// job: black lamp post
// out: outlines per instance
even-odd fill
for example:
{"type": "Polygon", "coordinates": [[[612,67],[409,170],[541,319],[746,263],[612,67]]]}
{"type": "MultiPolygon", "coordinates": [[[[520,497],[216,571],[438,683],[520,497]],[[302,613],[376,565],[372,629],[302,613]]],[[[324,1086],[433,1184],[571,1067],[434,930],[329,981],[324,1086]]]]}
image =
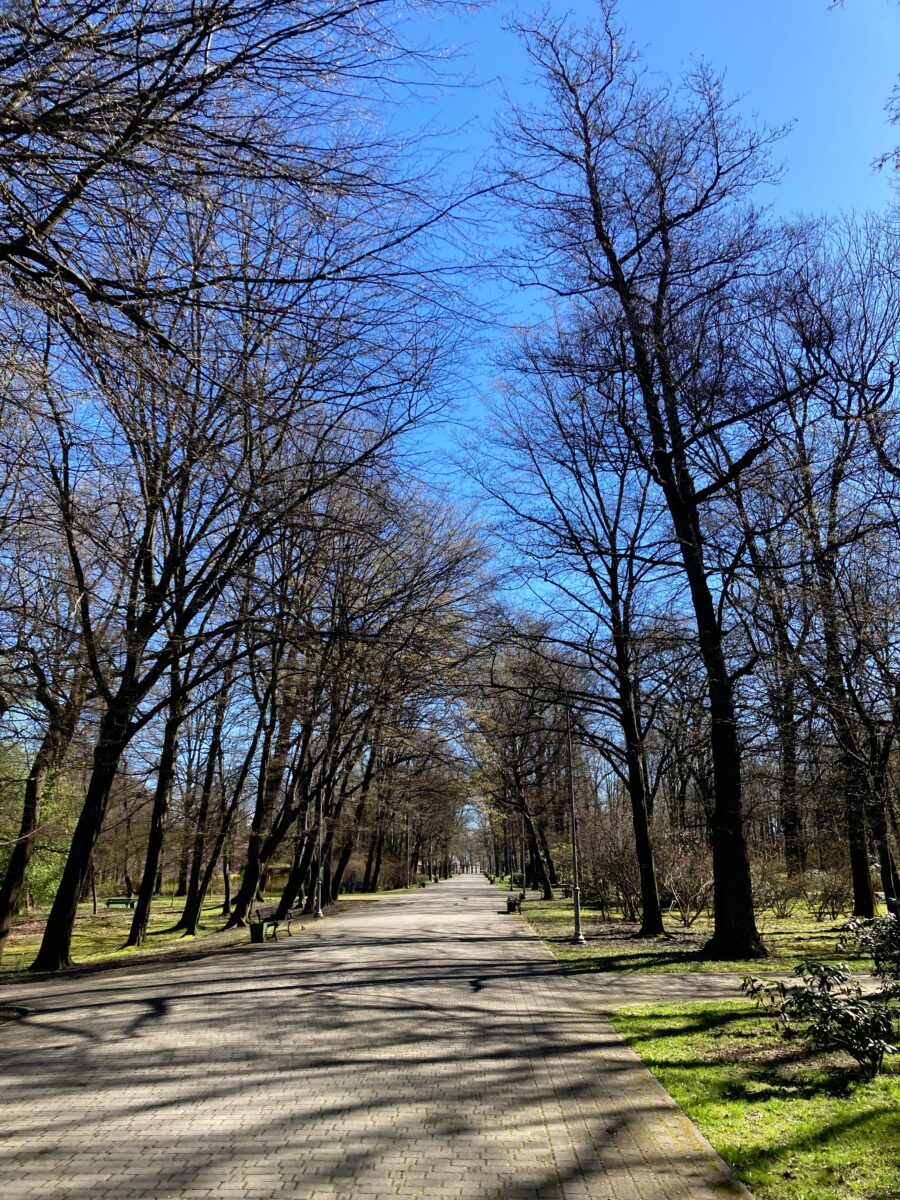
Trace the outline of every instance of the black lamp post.
{"type": "Polygon", "coordinates": [[[572,887],[574,914],[574,932],[572,940],[574,944],[585,944],[585,939],[581,927],[580,893],[577,836],[577,822],[575,798],[573,759],[570,720],[570,709],[568,701],[566,707],[566,727],[569,801],[572,848],[572,887]]]}

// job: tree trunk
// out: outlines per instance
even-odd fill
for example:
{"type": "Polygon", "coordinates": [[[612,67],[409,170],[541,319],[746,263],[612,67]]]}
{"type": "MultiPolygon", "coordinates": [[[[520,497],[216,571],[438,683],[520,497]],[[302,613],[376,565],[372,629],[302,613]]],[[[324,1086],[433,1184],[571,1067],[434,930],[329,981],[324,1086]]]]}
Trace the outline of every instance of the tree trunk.
{"type": "Polygon", "coordinates": [[[184,718],[184,694],[179,690],[171,698],[168,717],[165,724],[149,831],[145,863],[129,935],[125,945],[139,947],[144,943],[165,837],[166,823],[169,810],[175,773],[179,734],[184,718]]]}
{"type": "Polygon", "coordinates": [[[663,485],[678,542],[694,609],[699,647],[705,668],[711,725],[711,749],[713,784],[713,808],[710,825],[713,860],[714,900],[714,933],[703,949],[708,958],[725,959],[764,957],[766,952],[755,924],[750,869],[742,821],[741,755],[733,687],[722,644],[722,635],[708,581],[703,552],[703,540],[696,509],[683,498],[693,494],[693,485],[684,468],[663,485]]]}
{"type": "Polygon", "coordinates": [[[377,824],[369,840],[366,863],[362,887],[363,892],[367,893],[372,891],[372,877],[374,866],[376,848],[379,834],[377,824]]]}
{"type": "Polygon", "coordinates": [[[348,835],[341,850],[332,879],[331,901],[337,903],[345,872],[356,845],[359,829],[364,819],[371,782],[373,777],[376,752],[373,748],[369,755],[363,779],[360,786],[360,795],[353,814],[353,829],[348,835]]]}
{"type": "Polygon", "coordinates": [[[377,891],[384,850],[385,831],[382,827],[378,833],[375,850],[375,858],[369,891],[373,892],[377,891]]]}
{"type": "MultiPolygon", "coordinates": [[[[223,904],[221,912],[221,916],[228,917],[231,911],[231,885],[230,862],[228,854],[224,853],[222,857],[223,887],[223,904]]],[[[196,932],[196,927],[189,932],[196,932]]]]}
{"type": "Polygon", "coordinates": [[[71,940],[77,913],[77,904],[106,811],[110,790],[130,735],[129,723],[133,710],[131,706],[120,705],[108,708],[102,719],[98,741],[94,751],[92,770],[83,806],[74,831],[71,845],[62,876],[47,922],[39,951],[30,969],[37,971],[54,971],[71,965],[71,940]]]}
{"type": "Polygon", "coordinates": [[[900,915],[900,888],[896,868],[889,845],[885,805],[883,799],[877,796],[872,798],[867,810],[869,822],[879,862],[880,877],[888,912],[893,915],[900,915]]]}
{"type": "MultiPolygon", "coordinates": [[[[553,892],[550,878],[546,865],[542,856],[533,820],[527,810],[523,809],[526,834],[533,870],[537,877],[533,882],[542,889],[542,900],[553,900],[553,892]]],[[[523,862],[523,873],[525,867],[523,862]]]]}
{"type": "Polygon", "coordinates": [[[61,766],[73,736],[80,706],[80,696],[50,714],[50,722],[32,763],[25,785],[22,816],[17,837],[0,888],[0,960],[10,931],[13,914],[17,908],[21,891],[24,884],[40,821],[42,799],[48,777],[61,766]]]}
{"type": "Polygon", "coordinates": [[[801,876],[806,868],[806,859],[797,789],[798,764],[796,727],[793,712],[792,690],[784,705],[779,723],[780,757],[779,801],[781,825],[784,841],[785,864],[788,876],[794,878],[801,876]]]}
{"type": "Polygon", "coordinates": [[[638,937],[660,936],[665,932],[659,898],[648,818],[644,795],[643,773],[635,780],[629,763],[629,788],[636,853],[639,869],[641,892],[641,922],[638,937]]]}
{"type": "Polygon", "coordinates": [[[312,889],[305,886],[310,872],[315,849],[315,839],[309,830],[304,830],[296,841],[293,864],[278,906],[277,915],[279,919],[283,919],[289,910],[306,895],[307,899],[312,889]]]}
{"type": "Polygon", "coordinates": [[[273,736],[272,726],[265,732],[257,797],[248,842],[245,866],[228,924],[229,928],[244,924],[251,906],[258,895],[260,884],[272,855],[285,837],[292,822],[290,797],[286,797],[277,820],[272,824],[272,816],[277,795],[282,785],[287,765],[294,710],[285,704],[278,721],[277,736],[273,736]]]}
{"type": "MultiPolygon", "coordinates": [[[[536,830],[541,850],[541,854],[545,863],[552,887],[559,887],[558,876],[547,839],[545,829],[542,824],[536,824],[536,830]]],[[[488,852],[494,863],[491,871],[495,874],[499,872],[498,860],[496,856],[496,852],[493,848],[488,852]]]]}
{"type": "MultiPolygon", "coordinates": [[[[217,765],[220,772],[220,804],[219,827],[206,865],[193,892],[189,892],[183,911],[176,928],[184,929],[186,936],[196,935],[204,902],[220,856],[223,852],[240,800],[244,785],[255,757],[257,745],[263,729],[262,714],[257,722],[251,742],[245,754],[231,794],[231,801],[227,802],[220,744],[216,759],[212,760],[213,771],[217,765]]],[[[227,858],[223,857],[223,872],[226,897],[222,912],[222,916],[229,917],[231,912],[231,884],[227,858]]]]}
{"type": "Polygon", "coordinates": [[[641,889],[641,922],[638,937],[653,937],[664,934],[663,918],[659,900],[648,814],[648,788],[640,725],[640,701],[636,684],[631,672],[631,646],[619,619],[614,624],[619,696],[619,715],[624,739],[627,774],[627,788],[630,802],[641,889]]]}
{"type": "Polygon", "coordinates": [[[865,801],[866,784],[861,780],[858,766],[845,751],[843,758],[844,811],[848,842],[854,905],[852,915],[869,919],[875,915],[875,900],[868,858],[865,801]]]}
{"type": "Polygon", "coordinates": [[[176,898],[188,895],[189,881],[190,852],[192,843],[191,830],[191,824],[195,817],[195,808],[191,789],[187,789],[185,795],[184,827],[181,842],[176,888],[175,892],[176,898]]]}
{"type": "Polygon", "coordinates": [[[221,747],[225,713],[230,683],[230,670],[217,698],[216,709],[204,771],[200,797],[197,807],[193,844],[190,857],[190,869],[186,884],[185,893],[186,898],[184,910],[176,928],[186,928],[188,913],[196,909],[202,871],[209,809],[221,747]]]}

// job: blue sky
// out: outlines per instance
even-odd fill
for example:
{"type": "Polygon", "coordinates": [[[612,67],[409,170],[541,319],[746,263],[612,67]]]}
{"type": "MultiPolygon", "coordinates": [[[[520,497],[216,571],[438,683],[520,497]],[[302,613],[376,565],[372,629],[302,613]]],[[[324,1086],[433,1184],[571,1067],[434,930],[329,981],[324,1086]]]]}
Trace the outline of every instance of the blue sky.
{"type": "MultiPolygon", "coordinates": [[[[896,0],[844,0],[842,7],[830,7],[827,0],[620,0],[619,15],[653,71],[676,77],[693,59],[704,58],[725,75],[727,90],[739,98],[743,109],[776,126],[792,120],[795,127],[779,148],[787,170],[776,205],[786,214],[832,212],[883,206],[891,196],[893,171],[872,171],[873,159],[900,140],[900,128],[890,128],[884,108],[900,72],[900,3],[896,0]]],[[[473,85],[446,95],[431,111],[436,123],[459,130],[448,139],[463,159],[488,150],[492,120],[507,106],[504,91],[514,98],[524,96],[527,64],[514,36],[502,28],[508,15],[533,13],[538,6],[504,0],[448,22],[444,17],[430,28],[433,43],[456,48],[473,85]]],[[[548,11],[589,19],[598,9],[586,0],[550,0],[548,11]]]]}
{"type": "MultiPolygon", "coordinates": [[[[846,0],[838,8],[823,0],[620,0],[618,14],[651,71],[674,78],[700,57],[725,74],[727,92],[737,98],[743,111],[775,127],[792,121],[793,128],[775,150],[785,169],[782,186],[763,197],[781,216],[814,215],[880,208],[900,197],[900,177],[889,167],[875,171],[873,161],[900,141],[900,126],[891,127],[884,109],[900,73],[900,0],[846,0]]],[[[399,115],[401,125],[412,129],[425,122],[434,134],[431,150],[451,155],[452,172],[465,173],[492,158],[493,126],[512,100],[527,101],[529,65],[515,35],[503,28],[509,16],[534,14],[540,5],[500,0],[448,21],[444,16],[414,23],[414,35],[448,51],[452,72],[467,79],[466,86],[423,91],[421,103],[411,98],[399,115]]],[[[458,394],[458,414],[471,431],[486,419],[481,399],[490,393],[506,325],[540,318],[542,299],[505,289],[499,281],[482,280],[475,292],[496,305],[497,325],[460,367],[465,380],[458,394]]],[[[453,476],[453,433],[446,427],[425,435],[429,477],[453,476]]],[[[545,0],[548,12],[589,21],[599,10],[590,0],[545,0]]]]}

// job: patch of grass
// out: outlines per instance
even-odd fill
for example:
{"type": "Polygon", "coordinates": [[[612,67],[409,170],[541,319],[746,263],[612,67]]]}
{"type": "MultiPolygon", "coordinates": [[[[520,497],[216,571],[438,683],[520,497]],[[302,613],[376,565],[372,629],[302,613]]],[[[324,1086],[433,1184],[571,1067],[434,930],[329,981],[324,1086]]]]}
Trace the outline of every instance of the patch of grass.
{"type": "Polygon", "coordinates": [[[666,922],[667,936],[663,938],[638,938],[638,924],[617,919],[605,920],[590,909],[582,908],[582,928],[587,941],[584,946],[572,945],[573,915],[572,900],[526,900],[522,907],[523,916],[548,945],[556,957],[569,968],[580,971],[672,973],[708,973],[739,972],[791,974],[800,960],[812,958],[830,962],[846,961],[853,969],[871,971],[871,960],[840,954],[836,943],[846,920],[818,923],[809,913],[799,910],[789,918],[777,919],[767,914],[758,915],[757,922],[770,955],[764,960],[713,961],[703,958],[702,947],[712,933],[712,920],[702,915],[689,930],[669,918],[666,922]]]}
{"type": "Polygon", "coordinates": [[[646,1005],[618,1010],[612,1021],[655,1075],[759,1200],[898,1200],[900,1196],[900,1140],[897,1114],[900,1107],[900,1073],[884,1074],[871,1081],[861,1082],[855,1063],[846,1055],[814,1053],[797,1040],[783,1040],[771,1019],[757,1013],[748,1000],[670,1005],[646,1005]]]}
{"type": "MultiPolygon", "coordinates": [[[[177,947],[195,947],[200,943],[211,948],[247,941],[247,929],[224,930],[225,918],[221,916],[222,898],[213,896],[204,906],[199,935],[185,938],[183,931],[175,931],[173,927],[181,915],[183,900],[163,896],[156,899],[151,909],[146,943],[138,949],[124,947],[130,928],[134,910],[121,907],[107,908],[101,899],[95,916],[90,903],[79,905],[72,943],[72,960],[77,964],[146,958],[177,947]]],[[[37,954],[47,917],[46,910],[35,910],[15,920],[0,965],[0,976],[25,970],[37,954]]]]}
{"type": "MultiPolygon", "coordinates": [[[[72,943],[72,960],[76,965],[148,959],[161,953],[180,950],[215,949],[248,941],[247,928],[224,930],[225,919],[221,914],[222,896],[212,896],[204,906],[198,935],[187,938],[182,931],[173,928],[181,914],[184,900],[163,895],[154,901],[148,925],[148,936],[144,945],[137,949],[123,946],[130,929],[133,910],[122,907],[107,908],[101,899],[95,916],[90,903],[79,905],[72,943]]],[[[0,979],[26,970],[37,954],[47,917],[47,910],[37,909],[15,920],[0,965],[0,979]]],[[[399,888],[370,893],[342,894],[339,901],[357,900],[371,901],[420,890],[417,884],[407,888],[399,888]]],[[[267,902],[278,901],[279,894],[265,897],[267,902]]],[[[295,922],[294,933],[301,927],[295,922]]]]}

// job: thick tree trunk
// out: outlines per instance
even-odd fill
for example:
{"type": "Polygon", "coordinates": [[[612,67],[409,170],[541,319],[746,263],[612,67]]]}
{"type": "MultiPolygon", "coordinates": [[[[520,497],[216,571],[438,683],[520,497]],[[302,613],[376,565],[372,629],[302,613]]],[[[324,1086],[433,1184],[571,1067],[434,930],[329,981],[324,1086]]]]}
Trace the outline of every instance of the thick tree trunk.
{"type": "Polygon", "coordinates": [[[339,897],[344,876],[357,842],[359,830],[364,820],[370,787],[373,776],[376,753],[374,749],[369,754],[363,779],[360,786],[360,795],[354,810],[353,819],[353,828],[346,838],[339,855],[338,861],[333,874],[331,896],[332,903],[336,903],[339,897]]]}
{"type": "MultiPolygon", "coordinates": [[[[221,912],[221,916],[228,917],[231,911],[232,899],[230,861],[228,854],[226,852],[222,857],[223,889],[223,903],[221,912]]],[[[196,932],[196,927],[189,932],[196,932]]]]}
{"type": "Polygon", "coordinates": [[[893,915],[900,915],[900,883],[889,844],[885,804],[881,797],[872,797],[867,809],[869,822],[878,858],[881,883],[888,912],[893,915]]]}
{"type": "Polygon", "coordinates": [[[847,833],[853,895],[853,916],[869,918],[875,916],[875,897],[869,866],[865,803],[866,784],[860,778],[860,770],[856,762],[845,752],[843,760],[844,813],[847,833]]]}
{"type": "Polygon", "coordinates": [[[12,915],[17,909],[33,850],[41,815],[41,804],[48,777],[61,766],[73,737],[81,700],[77,699],[50,714],[50,722],[32,763],[25,785],[22,816],[17,839],[12,851],[0,888],[0,959],[11,928],[12,915]]]}
{"type": "Polygon", "coordinates": [[[374,867],[375,856],[379,833],[377,825],[369,840],[366,862],[362,887],[363,892],[367,893],[372,891],[372,878],[374,867]]]}
{"type": "Polygon", "coordinates": [[[373,892],[377,891],[383,857],[384,844],[385,838],[385,832],[382,827],[378,833],[375,849],[375,859],[372,871],[370,886],[367,890],[373,892]]]}
{"type": "Polygon", "coordinates": [[[707,579],[696,512],[689,511],[674,489],[666,489],[695,613],[699,647],[705,667],[711,724],[711,748],[713,787],[713,809],[710,822],[710,835],[713,857],[714,903],[714,934],[703,949],[709,957],[723,959],[762,957],[766,953],[755,924],[750,869],[742,821],[741,754],[732,681],[723,652],[722,637],[707,579]]]}
{"type": "MultiPolygon", "coordinates": [[[[230,802],[226,802],[225,781],[223,776],[220,780],[221,792],[220,801],[219,825],[207,863],[201,874],[196,888],[189,892],[182,915],[176,927],[185,930],[185,935],[196,935],[206,895],[211,884],[217,863],[223,851],[237,811],[245,782],[255,757],[257,745],[263,729],[263,720],[260,716],[233,788],[230,802]]],[[[222,916],[229,917],[231,912],[231,886],[228,861],[223,856],[223,873],[226,896],[222,911],[222,916]]],[[[221,748],[215,757],[206,764],[214,770],[218,764],[221,773],[221,748]]]]}
{"type": "Polygon", "coordinates": [[[231,680],[230,668],[217,698],[214,718],[197,808],[193,842],[190,857],[190,869],[185,890],[186,899],[184,910],[176,928],[187,928],[188,919],[192,917],[195,929],[199,913],[197,898],[200,888],[210,805],[216,770],[221,750],[224,721],[231,680]]]}
{"type": "Polygon", "coordinates": [[[309,896],[311,889],[306,886],[311,869],[315,848],[315,839],[308,830],[304,830],[296,842],[292,867],[278,906],[277,915],[281,920],[293,906],[309,896]]]}
{"type": "MultiPolygon", "coordinates": [[[[558,876],[546,836],[546,831],[542,824],[536,824],[536,831],[540,845],[541,853],[545,863],[552,887],[559,887],[558,876]]],[[[496,854],[496,850],[492,847],[490,853],[492,864],[492,873],[497,874],[499,870],[499,861],[496,854]]]]}
{"type": "Polygon", "coordinates": [[[195,814],[195,807],[191,790],[187,789],[186,796],[184,818],[184,827],[181,841],[177,879],[175,893],[176,897],[182,897],[188,894],[192,842],[195,843],[197,826],[194,822],[200,818],[195,814]],[[194,836],[192,839],[191,830],[192,823],[194,826],[194,836]]]}
{"type": "Polygon", "coordinates": [[[62,876],[48,919],[39,952],[30,969],[37,971],[54,971],[71,965],[71,940],[77,913],[77,904],[89,867],[95,844],[101,830],[113,781],[130,735],[129,724],[133,709],[130,705],[108,708],[102,719],[93,758],[93,766],[83,806],[74,831],[71,845],[62,876]]]}
{"type": "Polygon", "coordinates": [[[693,495],[693,485],[685,468],[673,471],[670,460],[663,465],[672,473],[663,486],[678,542],[694,609],[699,649],[705,668],[711,725],[711,749],[713,784],[713,807],[710,829],[713,858],[714,901],[714,933],[703,949],[709,957],[720,959],[764,957],[766,952],[756,927],[750,870],[742,819],[742,766],[733,683],[724,654],[722,634],[705,567],[702,535],[696,508],[687,498],[693,495]]]}
{"type": "Polygon", "coordinates": [[[543,900],[553,900],[553,892],[550,877],[545,863],[542,857],[533,819],[527,811],[523,809],[526,836],[533,872],[537,876],[533,883],[541,889],[543,900]]]}
{"type": "Polygon", "coordinates": [[[244,924],[254,903],[262,900],[262,893],[268,866],[274,854],[287,835],[295,816],[287,800],[266,838],[255,842],[252,856],[248,854],[238,891],[235,897],[228,924],[229,928],[244,924]]]}
{"type": "Polygon", "coordinates": [[[664,934],[663,917],[659,899],[648,814],[649,793],[640,727],[640,705],[635,682],[630,671],[631,655],[625,634],[618,627],[616,631],[619,695],[619,712],[624,741],[627,772],[627,786],[631,808],[636,857],[638,862],[641,893],[641,922],[638,937],[652,937],[664,934]]]}
{"type": "Polygon", "coordinates": [[[295,710],[292,706],[284,705],[278,720],[277,736],[273,736],[271,724],[265,734],[256,804],[249,834],[245,866],[228,924],[229,928],[244,924],[250,909],[259,892],[260,885],[272,855],[284,839],[296,814],[292,814],[290,796],[285,797],[278,817],[272,822],[276,799],[284,781],[291,741],[291,734],[295,710]]]}
{"type": "Polygon", "coordinates": [[[658,936],[664,933],[663,918],[659,898],[648,818],[642,779],[635,780],[629,769],[629,789],[636,854],[639,870],[641,893],[641,921],[638,937],[658,936]]]}

